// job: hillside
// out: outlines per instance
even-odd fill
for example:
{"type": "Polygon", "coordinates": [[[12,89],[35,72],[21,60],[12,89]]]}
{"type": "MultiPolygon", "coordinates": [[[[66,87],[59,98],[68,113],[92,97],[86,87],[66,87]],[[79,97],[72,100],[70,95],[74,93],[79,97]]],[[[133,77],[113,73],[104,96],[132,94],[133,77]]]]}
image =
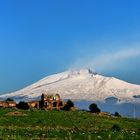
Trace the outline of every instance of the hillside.
{"type": "Polygon", "coordinates": [[[136,120],[123,118],[118,118],[107,116],[101,116],[94,114],[86,112],[80,111],[70,112],[60,111],[52,110],[54,111],[34,110],[28,110],[26,111],[20,110],[4,109],[0,109],[0,139],[20,139],[24,140],[29,139],[55,139],[59,140],[78,139],[92,140],[96,139],[96,140],[100,139],[121,140],[119,139],[134,140],[139,140],[140,138],[140,120],[136,120]]]}

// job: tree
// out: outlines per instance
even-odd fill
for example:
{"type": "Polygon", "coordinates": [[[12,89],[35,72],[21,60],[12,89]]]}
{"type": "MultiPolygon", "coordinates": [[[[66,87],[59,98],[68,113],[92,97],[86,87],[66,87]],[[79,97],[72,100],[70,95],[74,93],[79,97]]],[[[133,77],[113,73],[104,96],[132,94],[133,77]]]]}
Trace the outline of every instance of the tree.
{"type": "Polygon", "coordinates": [[[40,108],[44,108],[44,94],[42,94],[41,97],[41,101],[39,101],[39,106],[40,108]]]}
{"type": "Polygon", "coordinates": [[[93,103],[89,106],[89,110],[93,113],[98,113],[102,111],[98,108],[97,104],[93,103]]]}
{"type": "Polygon", "coordinates": [[[117,117],[121,117],[121,115],[117,112],[115,112],[114,116],[117,117]]]}
{"type": "Polygon", "coordinates": [[[70,100],[69,101],[68,99],[67,104],[69,107],[74,107],[74,103],[70,100]]]}
{"type": "Polygon", "coordinates": [[[69,99],[63,108],[63,110],[70,111],[71,107],[74,107],[74,103],[70,100],[69,99]]]}
{"type": "Polygon", "coordinates": [[[27,103],[23,101],[22,101],[18,103],[16,107],[19,109],[21,109],[25,110],[29,109],[29,107],[28,103],[27,103]]]}
{"type": "Polygon", "coordinates": [[[120,131],[121,129],[121,128],[118,124],[114,124],[112,127],[112,131],[120,131]]]}
{"type": "Polygon", "coordinates": [[[11,98],[8,98],[4,101],[15,101],[11,98]]]}

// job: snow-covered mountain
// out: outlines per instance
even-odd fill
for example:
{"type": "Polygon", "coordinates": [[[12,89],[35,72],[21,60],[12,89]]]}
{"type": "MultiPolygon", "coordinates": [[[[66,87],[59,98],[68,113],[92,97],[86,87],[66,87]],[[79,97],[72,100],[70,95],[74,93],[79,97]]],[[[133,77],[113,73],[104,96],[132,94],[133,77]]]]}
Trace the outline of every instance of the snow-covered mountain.
{"type": "Polygon", "coordinates": [[[93,72],[91,70],[87,69],[83,69],[81,70],[72,70],[57,74],[52,75],[47,77],[25,88],[15,92],[7,94],[1,95],[0,98],[8,98],[8,97],[12,98],[16,98],[28,100],[35,98],[40,97],[42,93],[53,94],[60,94],[61,98],[64,99],[85,100],[102,101],[115,100],[118,102],[140,102],[140,85],[136,85],[128,83],[124,81],[117,79],[113,77],[106,77],[93,72]]]}

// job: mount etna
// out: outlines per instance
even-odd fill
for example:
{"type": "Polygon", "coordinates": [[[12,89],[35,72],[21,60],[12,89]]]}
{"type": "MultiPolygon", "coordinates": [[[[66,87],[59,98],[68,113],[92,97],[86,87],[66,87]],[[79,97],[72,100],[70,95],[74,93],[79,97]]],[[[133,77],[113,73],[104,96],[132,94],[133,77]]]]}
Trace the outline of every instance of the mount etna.
{"type": "MultiPolygon", "coordinates": [[[[59,94],[62,99],[70,99],[74,101],[79,105],[79,101],[82,102],[81,104],[83,105],[83,102],[94,102],[98,103],[107,104],[107,108],[111,108],[113,105],[131,105],[131,110],[129,114],[133,115],[133,105],[135,104],[139,104],[140,100],[140,85],[131,84],[113,77],[106,77],[99,74],[90,70],[91,69],[83,69],[79,70],[71,70],[56,74],[49,76],[48,76],[33,84],[18,91],[1,95],[0,98],[12,98],[18,101],[19,100],[32,100],[36,99],[40,97],[42,93],[53,94],[59,94]]],[[[120,109],[118,110],[111,109],[113,113],[113,111],[120,111],[120,109]]],[[[106,111],[111,111],[108,109],[104,109],[106,111]]],[[[122,109],[124,107],[120,107],[122,111],[122,109]]],[[[106,105],[103,105],[103,109],[105,106],[106,105]]],[[[128,106],[126,107],[129,108],[128,106]]]]}

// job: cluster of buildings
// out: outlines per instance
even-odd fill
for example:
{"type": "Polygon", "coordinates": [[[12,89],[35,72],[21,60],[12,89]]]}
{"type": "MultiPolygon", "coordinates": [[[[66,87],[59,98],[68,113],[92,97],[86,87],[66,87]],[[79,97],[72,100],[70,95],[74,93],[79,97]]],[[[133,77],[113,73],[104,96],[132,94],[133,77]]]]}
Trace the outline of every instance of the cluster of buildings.
{"type": "Polygon", "coordinates": [[[47,110],[57,109],[58,110],[62,109],[64,107],[65,103],[60,97],[59,94],[53,95],[48,95],[42,94],[41,99],[40,101],[34,101],[28,102],[29,107],[32,108],[39,108],[37,109],[42,108],[43,108],[47,110]]]}
{"type": "MultiPolygon", "coordinates": [[[[57,109],[58,110],[62,109],[64,107],[65,103],[60,97],[59,94],[53,95],[48,95],[42,94],[41,99],[42,100],[36,101],[31,101],[27,102],[28,105],[30,109],[32,108],[36,108],[38,109],[43,108],[47,110],[57,109]]],[[[16,102],[7,100],[5,101],[0,101],[0,108],[16,108],[17,104],[16,102]]]]}
{"type": "Polygon", "coordinates": [[[5,100],[7,101],[0,101],[0,108],[16,108],[16,104],[17,106],[16,102],[12,101],[5,100]]]}

